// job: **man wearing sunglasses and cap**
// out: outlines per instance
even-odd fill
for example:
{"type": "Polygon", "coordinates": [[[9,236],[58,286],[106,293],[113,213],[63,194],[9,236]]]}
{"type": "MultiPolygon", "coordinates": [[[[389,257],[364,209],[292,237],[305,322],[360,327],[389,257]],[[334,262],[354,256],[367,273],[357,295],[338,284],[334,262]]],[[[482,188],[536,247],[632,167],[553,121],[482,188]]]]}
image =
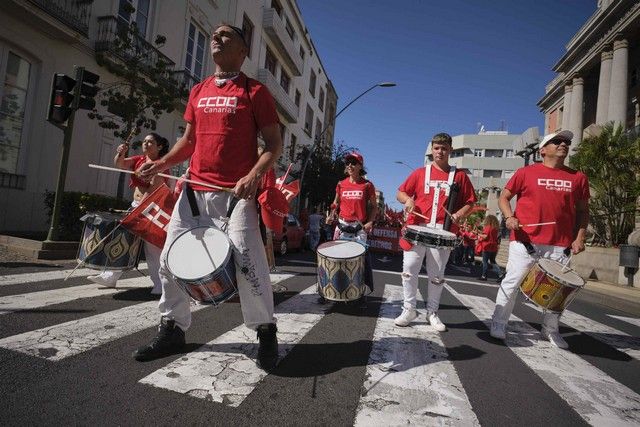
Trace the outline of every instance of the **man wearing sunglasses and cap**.
{"type": "Polygon", "coordinates": [[[233,191],[218,191],[206,186],[191,184],[185,188],[177,202],[167,232],[167,244],[163,251],[160,271],[164,294],[160,301],[161,322],[156,336],[150,344],[139,348],[132,354],[136,360],[145,361],[180,352],[185,344],[184,331],[191,325],[190,300],[172,279],[165,262],[172,242],[184,232],[198,226],[212,226],[221,227],[228,211],[232,212],[228,221],[227,235],[232,242],[237,284],[245,326],[257,331],[259,341],[258,362],[263,369],[270,370],[275,366],[278,356],[273,296],[266,256],[260,235],[255,197],[260,181],[281,154],[282,148],[278,116],[272,96],[264,85],[246,76],[240,69],[249,50],[242,29],[223,23],[217,27],[212,35],[210,49],[216,72],[192,88],[185,112],[186,130],[169,153],[157,161],[145,164],[137,172],[144,178],[150,179],[154,174],[190,159],[189,171],[191,180],[231,189],[233,191]],[[264,151],[259,156],[257,150],[257,136],[259,132],[265,142],[264,151]],[[239,200],[233,209],[234,198],[239,200]]]}
{"type": "MultiPolygon", "coordinates": [[[[519,283],[538,258],[546,258],[565,263],[570,252],[576,254],[585,250],[584,241],[589,218],[588,212],[589,186],[587,177],[582,173],[569,168],[564,163],[569,153],[573,133],[567,130],[546,135],[539,144],[539,151],[543,159],[542,163],[534,164],[518,169],[508,182],[499,197],[499,207],[506,220],[506,226],[511,232],[506,274],[497,293],[496,304],[492,320],[490,333],[493,338],[505,340],[507,323],[515,303],[519,283]],[[511,210],[510,200],[517,195],[516,211],[511,210]],[[553,224],[532,226],[526,224],[549,223],[553,224]]],[[[542,335],[556,347],[565,349],[569,346],[559,333],[559,314],[546,312],[544,316],[542,335]]]]}

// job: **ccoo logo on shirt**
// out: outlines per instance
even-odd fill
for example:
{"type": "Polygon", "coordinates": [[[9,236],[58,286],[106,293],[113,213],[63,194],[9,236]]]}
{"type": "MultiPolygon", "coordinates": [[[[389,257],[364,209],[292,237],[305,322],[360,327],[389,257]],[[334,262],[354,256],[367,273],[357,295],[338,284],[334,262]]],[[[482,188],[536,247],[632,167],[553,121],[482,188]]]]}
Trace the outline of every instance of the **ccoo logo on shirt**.
{"type": "Polygon", "coordinates": [[[548,190],[570,192],[572,189],[572,182],[567,180],[554,179],[546,178],[538,178],[537,182],[539,186],[541,186],[548,190]]]}
{"type": "Polygon", "coordinates": [[[203,108],[203,113],[235,113],[238,102],[238,98],[235,96],[230,97],[224,96],[213,96],[211,97],[203,97],[199,99],[197,104],[197,108],[203,108]]]}
{"type": "Polygon", "coordinates": [[[361,190],[346,190],[342,192],[342,197],[346,199],[353,200],[358,200],[362,199],[363,195],[363,191],[361,190]]]}

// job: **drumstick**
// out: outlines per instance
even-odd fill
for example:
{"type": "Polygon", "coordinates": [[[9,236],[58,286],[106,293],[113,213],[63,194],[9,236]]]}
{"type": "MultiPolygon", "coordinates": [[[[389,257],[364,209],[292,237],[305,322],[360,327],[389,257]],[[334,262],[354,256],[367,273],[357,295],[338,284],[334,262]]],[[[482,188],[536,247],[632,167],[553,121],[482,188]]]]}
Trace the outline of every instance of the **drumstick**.
{"type": "MultiPolygon", "coordinates": [[[[409,213],[420,217],[426,220],[430,220],[431,219],[421,214],[414,211],[413,211],[409,213]]],[[[443,208],[448,215],[453,218],[451,213],[446,209],[443,206],[443,208]]]]}
{"type": "MultiPolygon", "coordinates": [[[[234,193],[234,189],[222,187],[211,184],[193,180],[187,179],[185,177],[184,181],[192,184],[199,185],[223,191],[234,193]]],[[[89,164],[88,167],[96,169],[100,169],[109,171],[126,173],[130,174],[134,174],[137,172],[126,169],[123,169],[92,164],[89,164]]],[[[161,173],[156,174],[161,177],[177,180],[181,178],[175,176],[161,173]]]]}
{"type": "Polygon", "coordinates": [[[551,222],[534,223],[530,224],[520,224],[520,227],[540,226],[545,225],[551,225],[556,224],[556,220],[551,222]]]}
{"type": "MultiPolygon", "coordinates": [[[[79,263],[77,265],[65,278],[63,281],[65,281],[79,268],[84,265],[86,261],[100,246],[106,239],[113,235],[113,233],[123,224],[119,223],[117,223],[119,224],[110,231],[107,235],[96,244],[88,254],[86,254],[84,259],[79,263]]],[[[82,242],[79,243],[82,245],[82,242]]]]}

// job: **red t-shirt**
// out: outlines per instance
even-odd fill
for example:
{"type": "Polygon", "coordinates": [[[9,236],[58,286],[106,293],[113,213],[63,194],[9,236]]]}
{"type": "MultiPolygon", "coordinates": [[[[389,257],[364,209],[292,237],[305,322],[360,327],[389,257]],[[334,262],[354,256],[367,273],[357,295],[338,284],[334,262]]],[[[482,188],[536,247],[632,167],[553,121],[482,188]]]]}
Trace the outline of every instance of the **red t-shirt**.
{"type": "Polygon", "coordinates": [[[350,182],[350,178],[348,177],[338,183],[336,187],[336,193],[339,199],[339,217],[346,221],[361,221],[363,224],[367,222],[367,202],[371,201],[376,204],[375,193],[375,186],[369,181],[364,179],[359,182],[354,183],[350,182]]]}
{"type": "MultiPolygon", "coordinates": [[[[273,98],[266,87],[241,73],[238,77],[228,81],[221,87],[215,86],[215,78],[211,76],[193,88],[183,118],[192,125],[195,150],[191,158],[189,167],[191,179],[225,187],[234,187],[237,181],[248,173],[257,162],[257,134],[259,130],[279,122],[273,98]]],[[[213,191],[207,187],[192,185],[193,190],[213,191]]]]}
{"type": "MultiPolygon", "coordinates": [[[[426,168],[421,166],[412,173],[398,189],[411,197],[415,197],[415,211],[431,219],[431,214],[434,192],[438,190],[432,187],[427,195],[425,192],[424,187],[426,168]]],[[[456,169],[454,176],[454,182],[458,184],[459,190],[452,214],[467,204],[472,204],[476,202],[476,198],[473,186],[467,175],[462,170],[456,169]]],[[[436,223],[440,224],[444,224],[446,212],[441,207],[447,207],[448,197],[442,188],[441,191],[436,219],[436,223]]],[[[435,181],[448,182],[448,172],[444,172],[432,165],[430,176],[430,181],[435,181]]],[[[430,221],[415,215],[408,215],[407,224],[412,225],[427,223],[430,221]]],[[[450,231],[456,233],[458,229],[457,225],[452,224],[450,231]]]]}
{"type": "Polygon", "coordinates": [[[482,250],[488,252],[498,252],[498,230],[490,226],[486,225],[483,229],[482,234],[487,235],[482,241],[482,250]]]}
{"type": "Polygon", "coordinates": [[[574,239],[574,229],[576,222],[576,202],[589,200],[589,189],[588,178],[582,173],[564,166],[559,168],[551,168],[540,163],[518,169],[504,187],[517,197],[517,201],[515,215],[521,224],[527,224],[556,221],[557,224],[532,227],[523,227],[516,232],[512,231],[510,240],[528,241],[538,244],[569,247],[574,239]]]}
{"type": "MultiPolygon", "coordinates": [[[[144,181],[134,174],[131,174],[129,182],[129,187],[132,188],[138,187],[142,189],[147,189],[150,185],[150,183],[144,181]]],[[[136,170],[145,163],[147,162],[146,155],[137,155],[130,158],[134,162],[132,170],[136,170]]]]}

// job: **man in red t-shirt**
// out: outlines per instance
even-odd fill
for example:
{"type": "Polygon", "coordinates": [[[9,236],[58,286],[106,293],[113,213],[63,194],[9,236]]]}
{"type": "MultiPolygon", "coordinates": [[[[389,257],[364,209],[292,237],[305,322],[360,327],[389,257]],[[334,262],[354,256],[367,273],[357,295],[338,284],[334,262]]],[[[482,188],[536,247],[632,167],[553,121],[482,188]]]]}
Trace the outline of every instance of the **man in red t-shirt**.
{"type": "MultiPolygon", "coordinates": [[[[467,175],[462,171],[450,166],[448,162],[452,147],[452,137],[445,133],[438,133],[432,138],[431,147],[433,158],[432,164],[415,170],[398,189],[397,200],[404,205],[404,210],[408,215],[407,225],[428,225],[435,228],[443,228],[449,197],[449,192],[455,184],[459,189],[453,206],[451,232],[455,233],[459,230],[457,223],[469,214],[472,206],[476,201],[474,189],[467,175]],[[434,199],[437,204],[434,209],[434,199]],[[417,212],[420,216],[411,214],[417,212]]],[[[402,280],[404,295],[403,313],[395,319],[394,323],[398,326],[407,326],[417,317],[416,304],[416,297],[418,285],[418,277],[424,257],[429,278],[428,288],[427,317],[430,324],[438,331],[445,331],[446,327],[439,318],[438,311],[440,298],[444,284],[444,272],[452,249],[429,248],[419,245],[413,245],[403,239],[400,246],[404,248],[402,280]]]]}
{"type": "MultiPolygon", "coordinates": [[[[259,340],[258,363],[267,371],[275,366],[278,357],[275,319],[273,315],[273,297],[267,261],[259,230],[255,196],[262,177],[272,167],[282,150],[279,122],[273,98],[266,87],[239,71],[248,51],[243,31],[239,28],[223,23],[213,33],[210,47],[216,73],[192,88],[184,116],[187,123],[185,133],[166,156],[151,164],[144,165],[137,173],[148,178],[158,172],[190,158],[189,173],[192,180],[232,189],[232,192],[214,191],[210,187],[190,184],[194,195],[191,199],[191,189],[185,189],[176,204],[167,233],[167,242],[172,242],[182,233],[196,226],[221,226],[234,197],[239,199],[228,222],[228,235],[233,244],[237,283],[245,325],[257,331],[259,340]],[[258,158],[257,147],[257,135],[259,131],[265,143],[264,151],[258,158]]],[[[162,318],[157,337],[150,344],[135,351],[133,355],[136,360],[148,360],[178,352],[184,347],[184,331],[190,326],[191,318],[188,296],[171,280],[166,264],[166,256],[171,245],[167,244],[163,252],[161,270],[163,293],[159,306],[162,318]]]]}
{"type": "MultiPolygon", "coordinates": [[[[491,327],[491,336],[498,339],[505,339],[507,322],[515,303],[518,286],[527,272],[539,257],[549,258],[563,263],[568,258],[564,251],[570,250],[574,254],[584,251],[584,241],[589,218],[588,213],[589,187],[587,176],[564,165],[573,136],[572,132],[566,130],[545,136],[538,146],[544,162],[524,167],[516,171],[501,193],[499,200],[499,206],[506,221],[506,226],[511,232],[507,270],[498,292],[491,327]],[[516,211],[512,211],[510,201],[513,196],[517,196],[516,211]],[[554,221],[555,224],[528,227],[527,224],[534,224],[554,221]]],[[[547,312],[544,316],[542,335],[558,348],[568,348],[567,344],[558,331],[559,314],[547,312]]]]}

